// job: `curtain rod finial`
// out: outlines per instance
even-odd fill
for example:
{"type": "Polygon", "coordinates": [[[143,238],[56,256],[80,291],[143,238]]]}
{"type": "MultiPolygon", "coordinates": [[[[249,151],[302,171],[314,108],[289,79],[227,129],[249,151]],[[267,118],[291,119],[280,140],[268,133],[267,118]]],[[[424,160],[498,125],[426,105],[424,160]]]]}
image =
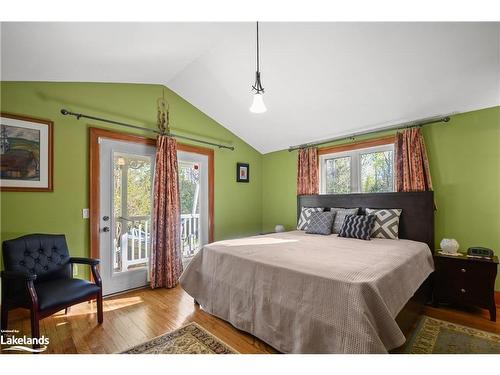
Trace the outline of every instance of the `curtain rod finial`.
{"type": "Polygon", "coordinates": [[[69,113],[69,111],[65,109],[62,109],[61,108],[60,113],[64,115],[68,115],[69,113]]]}

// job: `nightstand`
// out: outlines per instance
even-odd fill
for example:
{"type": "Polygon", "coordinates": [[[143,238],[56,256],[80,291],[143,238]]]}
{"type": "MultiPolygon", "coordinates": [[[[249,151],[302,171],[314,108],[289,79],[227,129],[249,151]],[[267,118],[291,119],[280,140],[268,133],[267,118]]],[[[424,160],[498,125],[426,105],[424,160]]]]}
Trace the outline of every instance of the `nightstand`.
{"type": "Polygon", "coordinates": [[[447,255],[439,253],[434,253],[435,270],[435,278],[433,298],[435,306],[442,302],[476,306],[490,310],[490,321],[496,321],[496,309],[494,297],[494,290],[495,280],[497,272],[498,260],[496,255],[492,259],[480,258],[474,258],[468,257],[464,254],[457,256],[447,255]]]}

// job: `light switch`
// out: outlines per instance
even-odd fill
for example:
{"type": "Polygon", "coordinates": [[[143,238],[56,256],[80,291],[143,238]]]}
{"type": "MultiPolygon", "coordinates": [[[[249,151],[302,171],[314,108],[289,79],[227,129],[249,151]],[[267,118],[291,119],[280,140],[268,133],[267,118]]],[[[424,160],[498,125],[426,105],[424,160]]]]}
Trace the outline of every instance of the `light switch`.
{"type": "Polygon", "coordinates": [[[82,209],[82,218],[87,219],[89,218],[89,208],[86,208],[82,209]]]}

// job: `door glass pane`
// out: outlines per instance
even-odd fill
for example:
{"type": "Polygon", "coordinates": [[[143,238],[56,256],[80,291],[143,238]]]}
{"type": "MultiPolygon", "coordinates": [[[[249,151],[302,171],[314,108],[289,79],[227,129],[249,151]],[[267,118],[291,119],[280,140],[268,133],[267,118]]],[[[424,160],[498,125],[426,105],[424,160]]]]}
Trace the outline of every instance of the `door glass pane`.
{"type": "Polygon", "coordinates": [[[113,256],[114,273],[127,271],[148,266],[151,241],[150,233],[151,229],[152,187],[152,161],[150,157],[118,153],[114,152],[113,157],[113,169],[114,173],[113,188],[113,223],[114,229],[113,256]]]}
{"type": "Polygon", "coordinates": [[[181,242],[183,263],[187,264],[200,248],[201,242],[200,230],[201,226],[200,215],[200,165],[196,163],[186,162],[179,161],[179,182],[181,205],[181,242]]]}
{"type": "Polygon", "coordinates": [[[372,192],[389,192],[394,191],[393,182],[393,151],[391,150],[360,154],[361,172],[361,192],[371,193],[372,192]]]}
{"type": "Polygon", "coordinates": [[[347,157],[343,157],[331,159],[326,160],[326,194],[351,193],[351,159],[348,155],[347,157]]]}

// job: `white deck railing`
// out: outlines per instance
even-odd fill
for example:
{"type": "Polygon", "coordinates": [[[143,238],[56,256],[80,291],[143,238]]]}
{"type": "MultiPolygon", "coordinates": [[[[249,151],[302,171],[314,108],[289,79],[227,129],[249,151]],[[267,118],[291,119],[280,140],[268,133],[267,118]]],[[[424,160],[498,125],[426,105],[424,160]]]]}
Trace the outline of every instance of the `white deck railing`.
{"type": "Polygon", "coordinates": [[[193,257],[196,253],[199,248],[200,244],[200,214],[181,214],[181,240],[182,258],[184,259],[193,257]]]}
{"type": "Polygon", "coordinates": [[[135,267],[139,267],[148,263],[150,248],[151,237],[150,232],[150,216],[133,216],[128,218],[120,217],[116,218],[115,239],[116,242],[114,262],[115,270],[122,271],[126,271],[135,267]]]}
{"type": "MultiPolygon", "coordinates": [[[[115,271],[126,271],[132,268],[148,264],[151,244],[151,225],[149,216],[134,216],[125,218],[121,217],[117,217],[115,221],[116,225],[115,230],[115,246],[114,267],[115,271]],[[126,227],[126,231],[122,230],[126,227]]],[[[199,214],[181,214],[181,246],[183,259],[189,259],[195,255],[200,245],[200,219],[199,214]]]]}

